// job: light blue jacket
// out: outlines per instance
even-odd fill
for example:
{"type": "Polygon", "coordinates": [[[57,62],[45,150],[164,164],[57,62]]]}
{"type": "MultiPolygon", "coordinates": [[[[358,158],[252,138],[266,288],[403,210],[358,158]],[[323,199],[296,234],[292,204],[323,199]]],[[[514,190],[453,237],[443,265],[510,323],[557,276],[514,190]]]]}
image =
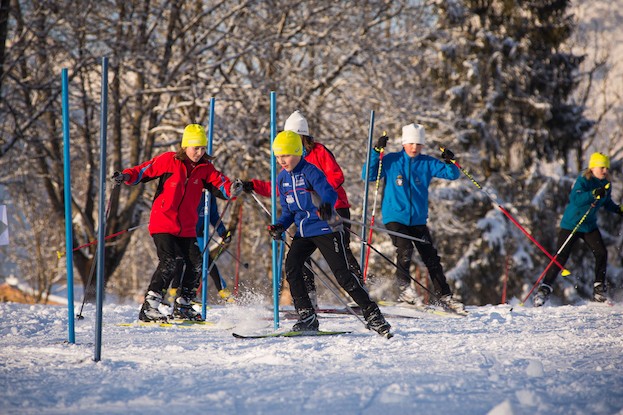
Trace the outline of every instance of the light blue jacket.
{"type": "Polygon", "coordinates": [[[587,233],[597,229],[597,210],[603,206],[607,210],[617,213],[620,212],[620,207],[611,200],[611,188],[607,189],[606,196],[598,200],[593,196],[592,191],[600,187],[604,187],[608,183],[607,179],[600,180],[594,177],[587,179],[584,175],[580,175],[577,179],[570,194],[569,203],[565,209],[563,216],[561,220],[560,227],[572,231],[576,226],[592,204],[594,205],[587,217],[577,230],[577,232],[587,233]]]}
{"type": "MultiPolygon", "coordinates": [[[[381,178],[385,178],[385,185],[382,206],[383,223],[397,222],[409,226],[422,225],[426,224],[428,216],[428,190],[430,182],[434,177],[452,180],[457,179],[460,175],[459,169],[453,164],[449,164],[430,156],[421,154],[412,158],[404,150],[384,155],[382,162],[381,178]]],[[[375,181],[378,173],[380,153],[372,151],[370,164],[367,170],[365,164],[362,176],[364,180],[375,181]]]]}

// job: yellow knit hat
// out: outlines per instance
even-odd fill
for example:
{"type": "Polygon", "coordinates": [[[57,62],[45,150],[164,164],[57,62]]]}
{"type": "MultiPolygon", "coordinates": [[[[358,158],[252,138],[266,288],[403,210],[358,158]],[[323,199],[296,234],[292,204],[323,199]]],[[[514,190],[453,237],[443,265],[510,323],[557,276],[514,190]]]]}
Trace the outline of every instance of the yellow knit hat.
{"type": "Polygon", "coordinates": [[[197,124],[190,124],[185,127],[183,134],[181,145],[182,148],[193,147],[203,147],[207,146],[207,138],[205,130],[201,125],[197,124]]]}
{"type": "Polygon", "coordinates": [[[603,167],[610,168],[610,162],[608,157],[602,153],[596,152],[591,155],[589,161],[589,169],[595,167],[603,167]]]}
{"type": "Polygon", "coordinates": [[[275,138],[273,142],[273,151],[275,155],[291,155],[302,156],[303,150],[302,140],[300,135],[292,131],[281,131],[275,138]]]}

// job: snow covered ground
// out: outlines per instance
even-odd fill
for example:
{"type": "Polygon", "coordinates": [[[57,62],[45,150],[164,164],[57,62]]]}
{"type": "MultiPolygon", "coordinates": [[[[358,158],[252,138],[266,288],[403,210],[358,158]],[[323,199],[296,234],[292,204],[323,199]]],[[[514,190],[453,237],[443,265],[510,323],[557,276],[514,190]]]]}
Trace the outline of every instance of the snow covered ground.
{"type": "MultiPolygon", "coordinates": [[[[186,328],[122,327],[117,324],[135,320],[139,306],[109,304],[104,307],[102,361],[94,362],[95,307],[86,306],[83,320],[76,321],[76,344],[67,344],[67,311],[65,307],[0,303],[0,414],[154,414],[179,413],[234,414],[538,414],[623,414],[623,305],[603,306],[589,304],[540,308],[497,306],[469,307],[469,317],[451,317],[408,311],[414,318],[389,317],[396,336],[389,341],[365,329],[360,321],[349,315],[327,315],[321,319],[321,329],[353,330],[351,334],[330,337],[280,338],[254,340],[234,339],[231,332],[247,334],[273,331],[272,312],[266,305],[212,307],[207,315],[213,326],[186,328]]],[[[406,313],[395,307],[383,307],[386,313],[406,313]]],[[[294,322],[282,319],[284,329],[294,322]]]]}

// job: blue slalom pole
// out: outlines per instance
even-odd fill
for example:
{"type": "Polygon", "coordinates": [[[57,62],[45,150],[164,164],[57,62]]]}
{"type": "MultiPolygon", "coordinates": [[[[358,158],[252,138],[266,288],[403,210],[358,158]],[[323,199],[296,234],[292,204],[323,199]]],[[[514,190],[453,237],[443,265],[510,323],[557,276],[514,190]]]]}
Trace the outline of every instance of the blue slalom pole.
{"type": "MultiPolygon", "coordinates": [[[[367,172],[367,167],[369,163],[371,155],[372,147],[375,113],[372,109],[370,116],[369,130],[367,151],[366,156],[366,162],[364,166],[364,172],[367,172]]],[[[364,189],[362,223],[367,224],[368,212],[369,181],[365,180],[365,185],[364,189]]],[[[366,228],[362,226],[361,233],[361,247],[360,264],[365,264],[366,247],[367,237],[366,228]]],[[[367,177],[367,173],[365,173],[365,177],[367,177]]]]}
{"type": "MultiPolygon", "coordinates": [[[[276,161],[272,150],[272,146],[276,133],[276,92],[270,91],[270,128],[271,180],[271,213],[273,220],[273,224],[277,217],[276,180],[277,176],[276,165],[276,161]]],[[[281,256],[279,253],[280,241],[272,240],[272,262],[273,284],[274,319],[274,329],[279,329],[279,290],[281,271],[281,265],[279,260],[281,256]]]]}
{"type": "Polygon", "coordinates": [[[108,58],[103,56],[102,61],[101,109],[100,120],[100,173],[99,177],[100,183],[98,221],[99,225],[98,230],[96,292],[96,321],[95,344],[95,355],[94,359],[96,362],[101,360],[102,311],[103,307],[104,281],[104,266],[106,215],[105,216],[106,171],[107,114],[108,88],[108,58]]]}
{"type": "MultiPolygon", "coordinates": [[[[209,210],[211,194],[207,189],[205,190],[204,209],[204,230],[202,252],[203,252],[202,275],[202,318],[205,320],[207,316],[208,275],[207,271],[209,267],[209,250],[207,247],[209,240],[210,208],[209,210]]],[[[214,113],[215,103],[215,99],[213,96],[210,100],[208,130],[208,141],[207,154],[212,156],[213,148],[214,113]]]]}
{"type": "Polygon", "coordinates": [[[62,122],[63,126],[64,182],[65,223],[66,245],[67,292],[68,316],[68,342],[72,344],[75,343],[74,295],[73,265],[73,239],[72,216],[71,193],[70,145],[70,128],[69,113],[68,90],[68,71],[66,68],[61,71],[62,85],[62,122]]]}

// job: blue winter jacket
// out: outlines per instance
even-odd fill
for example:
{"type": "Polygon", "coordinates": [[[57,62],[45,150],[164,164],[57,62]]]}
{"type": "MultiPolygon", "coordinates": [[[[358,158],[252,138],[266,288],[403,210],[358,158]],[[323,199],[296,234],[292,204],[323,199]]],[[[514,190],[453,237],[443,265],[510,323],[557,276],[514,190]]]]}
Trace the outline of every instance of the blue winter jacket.
{"type": "Polygon", "coordinates": [[[328,222],[321,219],[318,212],[318,206],[325,202],[334,207],[337,199],[337,193],[328,182],[325,175],[315,166],[302,159],[292,171],[288,172],[284,169],[277,175],[277,183],[282,211],[281,215],[275,223],[283,225],[286,230],[292,223],[296,223],[297,229],[296,236],[309,237],[332,233],[340,229],[331,227],[328,222]]]}
{"type": "Polygon", "coordinates": [[[620,207],[611,200],[611,186],[606,192],[606,196],[598,200],[593,196],[592,191],[600,187],[604,187],[608,182],[607,178],[601,180],[594,177],[588,179],[582,174],[577,179],[570,194],[569,203],[565,209],[563,216],[560,223],[560,227],[572,231],[584,215],[589,209],[592,203],[594,205],[587,217],[577,230],[577,232],[587,233],[597,229],[597,210],[603,206],[607,210],[617,213],[620,211],[620,207]]]}
{"type": "MultiPolygon", "coordinates": [[[[397,222],[409,226],[422,225],[426,224],[428,215],[428,188],[433,177],[454,180],[460,176],[460,172],[454,164],[449,164],[430,156],[420,154],[412,158],[403,150],[399,152],[389,153],[383,157],[382,162],[381,178],[385,178],[385,185],[382,206],[383,223],[397,222]]],[[[370,164],[367,170],[365,164],[362,174],[364,180],[373,181],[377,179],[380,154],[372,150],[370,164]]]]}

